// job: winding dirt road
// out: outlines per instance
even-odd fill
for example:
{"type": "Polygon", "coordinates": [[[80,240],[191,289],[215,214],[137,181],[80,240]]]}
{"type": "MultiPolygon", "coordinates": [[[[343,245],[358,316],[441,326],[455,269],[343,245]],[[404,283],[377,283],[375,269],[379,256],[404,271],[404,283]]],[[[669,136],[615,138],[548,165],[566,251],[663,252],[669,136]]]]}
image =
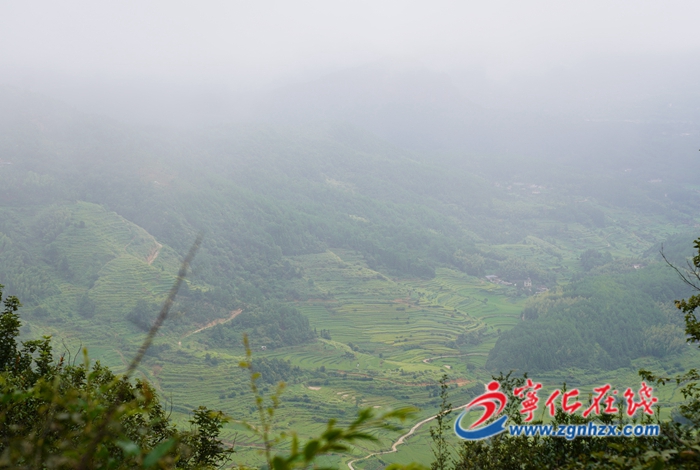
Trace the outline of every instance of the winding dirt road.
{"type": "Polygon", "coordinates": [[[454,355],[447,355],[439,356],[423,359],[423,362],[427,364],[431,362],[436,359],[453,357],[472,356],[488,356],[488,353],[483,353],[477,352],[475,353],[469,353],[454,355]]]}
{"type": "Polygon", "coordinates": [[[152,264],[158,256],[161,249],[163,245],[154,240],[157,246],[148,254],[147,259],[146,258],[147,264],[152,265],[152,264]]]}
{"type": "MultiPolygon", "coordinates": [[[[416,424],[411,428],[409,432],[401,436],[395,441],[390,450],[372,453],[360,458],[349,461],[347,464],[350,470],[356,470],[353,464],[358,462],[375,456],[388,454],[397,452],[397,447],[402,444],[404,444],[405,440],[415,433],[422,425],[436,418],[436,416],[432,416],[421,421],[416,424]]],[[[452,409],[455,411],[466,407],[466,404],[459,407],[452,409]]]]}
{"type": "Polygon", "coordinates": [[[214,320],[208,323],[204,326],[196,330],[186,334],[181,338],[185,338],[215,326],[221,324],[228,322],[232,320],[241,313],[242,313],[242,309],[239,309],[231,312],[229,317],[214,320]]]}

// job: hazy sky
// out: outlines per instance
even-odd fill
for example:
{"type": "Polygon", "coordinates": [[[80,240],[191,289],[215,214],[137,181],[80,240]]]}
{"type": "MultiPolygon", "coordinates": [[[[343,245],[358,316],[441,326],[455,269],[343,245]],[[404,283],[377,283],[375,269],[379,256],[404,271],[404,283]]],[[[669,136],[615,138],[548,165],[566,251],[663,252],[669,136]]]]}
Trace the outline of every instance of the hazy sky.
{"type": "Polygon", "coordinates": [[[58,99],[79,110],[113,117],[129,123],[187,127],[246,122],[309,123],[320,121],[346,121],[401,146],[422,149],[465,149],[476,152],[582,158],[595,154],[605,159],[653,153],[661,161],[672,153],[685,153],[700,133],[700,41],[698,0],[628,0],[355,1],[58,1],[0,1],[0,84],[14,85],[58,99]],[[649,140],[666,142],[653,148],[649,140]]]}
{"type": "Polygon", "coordinates": [[[112,2],[0,1],[0,70],[8,77],[14,73],[72,76],[84,79],[190,81],[242,85],[252,85],[308,76],[370,62],[393,61],[415,64],[442,71],[476,68],[491,76],[502,77],[523,72],[536,74],[556,65],[599,56],[681,53],[700,49],[697,21],[700,16],[700,2],[689,0],[642,1],[461,1],[457,2],[361,1],[209,1],[187,2],[142,0],[112,2]]]}

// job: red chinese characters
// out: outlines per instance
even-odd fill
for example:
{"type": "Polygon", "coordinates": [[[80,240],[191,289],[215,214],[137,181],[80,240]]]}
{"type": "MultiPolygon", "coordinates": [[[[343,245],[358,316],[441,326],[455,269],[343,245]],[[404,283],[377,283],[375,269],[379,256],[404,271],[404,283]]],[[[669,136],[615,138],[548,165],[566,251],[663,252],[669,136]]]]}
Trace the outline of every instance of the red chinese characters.
{"type": "Polygon", "coordinates": [[[573,389],[563,394],[562,399],[562,408],[565,413],[572,414],[582,406],[581,402],[576,401],[572,403],[568,403],[570,398],[576,398],[579,394],[579,389],[573,389]]]}
{"type": "Polygon", "coordinates": [[[652,396],[653,388],[648,386],[645,382],[642,382],[641,387],[638,393],[640,400],[636,402],[634,399],[635,395],[631,388],[627,388],[624,394],[627,404],[626,414],[630,417],[634,415],[639,408],[643,408],[644,413],[651,415],[653,415],[652,405],[658,401],[658,398],[652,396]]]}
{"type": "Polygon", "coordinates": [[[545,405],[548,407],[550,416],[554,417],[556,413],[556,406],[555,401],[561,394],[561,405],[562,409],[565,413],[572,414],[582,406],[582,402],[576,401],[570,402],[579,395],[579,389],[573,389],[562,394],[562,390],[555,390],[548,398],[545,405]]]}
{"type": "MultiPolygon", "coordinates": [[[[586,417],[593,412],[595,416],[601,414],[601,403],[605,403],[605,407],[603,409],[603,413],[608,414],[613,414],[618,412],[619,410],[614,407],[615,397],[611,395],[606,397],[606,395],[612,388],[610,384],[605,384],[604,386],[593,389],[596,394],[590,407],[585,410],[581,416],[586,417]]],[[[611,393],[617,394],[617,390],[615,390],[611,393]]]]}
{"type": "Polygon", "coordinates": [[[526,414],[525,421],[528,422],[532,420],[534,411],[536,411],[539,400],[536,392],[542,387],[542,383],[535,383],[530,379],[528,378],[525,386],[516,388],[513,390],[514,395],[520,398],[524,398],[520,412],[522,414],[526,414]]]}
{"type": "Polygon", "coordinates": [[[554,417],[556,413],[556,406],[555,401],[560,394],[561,394],[561,390],[555,390],[549,397],[546,402],[545,406],[549,408],[549,412],[550,416],[554,417]]]}
{"type": "MultiPolygon", "coordinates": [[[[618,391],[613,389],[609,383],[593,389],[594,393],[590,405],[583,410],[582,415],[585,419],[590,416],[598,416],[602,414],[614,414],[619,412],[617,395],[618,391]]],[[[568,391],[554,390],[545,401],[545,406],[550,416],[554,417],[557,409],[557,400],[561,401],[559,405],[564,413],[573,414],[584,406],[578,399],[580,395],[579,389],[572,389],[568,391]]],[[[653,388],[642,382],[641,387],[636,394],[628,387],[624,394],[627,405],[626,414],[631,417],[640,409],[653,416],[652,406],[659,400],[652,396],[653,388]],[[638,395],[639,400],[635,399],[638,395]]],[[[537,392],[542,388],[542,384],[534,382],[527,378],[526,385],[513,389],[513,394],[522,399],[520,414],[526,415],[524,421],[528,422],[532,420],[538,407],[539,399],[537,392]]]]}

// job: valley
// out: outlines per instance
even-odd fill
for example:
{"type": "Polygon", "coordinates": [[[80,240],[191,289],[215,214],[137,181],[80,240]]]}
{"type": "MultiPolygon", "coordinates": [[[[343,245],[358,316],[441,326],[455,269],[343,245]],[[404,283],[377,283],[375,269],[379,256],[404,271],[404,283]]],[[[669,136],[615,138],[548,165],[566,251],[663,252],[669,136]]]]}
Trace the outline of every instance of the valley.
{"type": "MultiPolygon", "coordinates": [[[[22,148],[17,133],[5,132],[3,158],[14,163],[0,167],[0,283],[22,300],[22,339],[52,335],[57,353],[75,362],[86,347],[90,358],[121,372],[136,351],[174,281],[182,255],[197,233],[204,232],[204,243],[166,321],[136,375],[153,384],[177,423],[183,423],[201,403],[233,417],[221,436],[236,445],[236,462],[252,464],[259,461],[260,444],[243,422],[255,423],[257,411],[250,393],[250,378],[238,365],[245,357],[241,338],[247,333],[262,373],[260,388],[269,397],[279,380],[287,383],[275,416],[275,429],[307,439],[322,432],[330,418],[348,424],[362,407],[382,411],[404,406],[417,406],[420,412],[398,432],[383,432],[376,443],[358,445],[348,454],[324,456],[320,461],[336,467],[354,460],[355,469],[375,469],[392,462],[430,462],[428,423],[420,427],[393,453],[383,453],[413,426],[433,416],[439,408],[438,380],[446,373],[452,405],[461,406],[483,390],[483,384],[500,371],[529,372],[549,389],[566,383],[586,390],[603,381],[621,385],[638,383],[637,369],[647,366],[671,373],[691,369],[700,355],[684,342],[671,301],[687,294],[663,268],[658,252],[663,242],[676,262],[685,258],[698,226],[696,186],[632,179],[616,169],[573,175],[566,168],[526,161],[503,169],[500,160],[471,156],[473,167],[454,167],[443,156],[410,154],[351,128],[214,129],[190,137],[197,146],[104,127],[105,136],[87,148],[69,133],[50,134],[51,118],[42,128],[25,121],[24,133],[43,135],[39,149],[22,148]],[[644,340],[644,348],[617,350],[603,333],[591,344],[603,362],[580,362],[581,352],[548,354],[527,342],[529,326],[542,333],[567,321],[561,305],[598,309],[596,287],[604,284],[621,290],[604,294],[616,299],[638,298],[640,308],[620,321],[644,340]],[[131,152],[133,142],[150,142],[138,160],[131,152]],[[187,156],[197,152],[201,163],[195,166],[187,156]],[[672,349],[658,346],[671,337],[672,349]]],[[[682,398],[671,385],[658,390],[662,416],[669,416],[682,398]]],[[[593,322],[566,327],[588,338],[605,325],[593,322]]]]}

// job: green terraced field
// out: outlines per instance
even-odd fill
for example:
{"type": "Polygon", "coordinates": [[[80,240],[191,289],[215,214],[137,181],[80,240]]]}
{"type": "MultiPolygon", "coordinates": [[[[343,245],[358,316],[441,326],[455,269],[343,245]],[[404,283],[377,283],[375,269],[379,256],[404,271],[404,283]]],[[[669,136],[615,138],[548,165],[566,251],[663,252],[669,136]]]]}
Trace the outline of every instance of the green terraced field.
{"type": "MultiPolygon", "coordinates": [[[[311,280],[318,289],[329,294],[326,300],[314,299],[296,302],[297,309],[306,314],[314,328],[330,330],[332,338],[298,347],[254,352],[256,356],[286,359],[305,370],[316,371],[322,368],[342,377],[327,374],[326,379],[311,379],[303,383],[290,383],[283,397],[292,400],[310,400],[301,407],[292,401],[279,411],[280,428],[311,436],[320,431],[327,420],[333,418],[350,419],[358,406],[372,406],[379,410],[415,404],[421,408],[420,416],[427,417],[437,409],[437,399],[428,395],[425,385],[433,385],[444,372],[460,385],[453,394],[455,400],[467,400],[466,389],[484,380],[484,373],[479,371],[500,330],[512,327],[516,323],[524,298],[510,298],[508,289],[447,269],[440,269],[431,281],[390,279],[370,269],[350,251],[334,250],[325,253],[291,258],[303,270],[305,281],[311,280]],[[461,333],[480,329],[488,330],[483,343],[456,350],[446,346],[461,333]],[[468,372],[467,361],[476,368],[468,372]]],[[[199,403],[211,403],[234,416],[254,419],[244,377],[236,367],[243,351],[209,350],[199,342],[196,334],[183,339],[177,351],[189,357],[178,365],[160,360],[157,375],[146,371],[182,411],[199,403]],[[220,361],[217,367],[204,365],[205,351],[214,352],[220,361]],[[227,397],[234,390],[235,398],[227,397]]],[[[245,429],[233,426],[226,432],[237,433],[237,442],[254,443],[245,429]]],[[[393,436],[385,436],[381,444],[357,449],[357,453],[376,451],[388,445],[393,436]]],[[[242,448],[242,458],[249,452],[251,460],[255,458],[255,448],[242,448]]],[[[423,433],[413,439],[425,445],[423,433]]]]}
{"type": "MultiPolygon", "coordinates": [[[[486,358],[501,333],[517,325],[527,297],[510,288],[442,266],[432,279],[391,278],[368,267],[361,255],[349,250],[332,249],[322,253],[288,257],[289,262],[304,274],[298,284],[310,285],[324,297],[292,302],[317,330],[329,330],[332,337],[295,347],[254,351],[254,356],[288,360],[305,371],[301,378],[288,381],[277,416],[277,430],[297,433],[302,439],[320,434],[329,418],[349,423],[359,407],[372,407],[379,411],[407,405],[421,408],[414,422],[436,413],[439,401],[427,391],[446,372],[452,381],[451,402],[459,405],[469,400],[471,387],[479,387],[491,377],[484,369],[486,358]],[[461,334],[479,334],[479,342],[454,345],[461,334]]],[[[29,324],[62,338],[75,356],[79,345],[88,347],[91,358],[98,358],[118,371],[123,369],[144,335],[124,319],[137,297],[161,301],[172,284],[179,260],[173,249],[159,243],[145,231],[98,205],[79,203],[65,207],[73,224],[53,241],[83,283],[57,279],[58,293],[40,304],[57,316],[49,319],[30,318],[29,324]],[[74,314],[77,301],[86,294],[99,306],[94,317],[87,319],[74,314]],[[70,330],[64,326],[70,317],[70,330]]],[[[184,422],[190,410],[201,404],[224,411],[238,420],[225,427],[224,438],[237,443],[237,462],[258,462],[259,443],[239,421],[256,422],[248,378],[238,367],[244,351],[234,348],[211,348],[203,332],[188,335],[181,327],[164,330],[154,344],[164,351],[145,359],[137,374],[153,382],[169,404],[177,421],[184,422]],[[207,353],[218,361],[216,365],[206,361],[207,353]]],[[[572,223],[555,240],[529,236],[519,243],[493,246],[493,250],[530,261],[558,273],[558,282],[565,283],[576,268],[581,251],[591,247],[608,248],[617,256],[637,256],[651,245],[636,235],[661,237],[673,231],[672,227],[643,220],[627,231],[615,226],[595,231],[572,223]]],[[[395,452],[357,462],[356,469],[381,468],[390,462],[430,461],[428,423],[395,452]]],[[[572,386],[608,381],[635,383],[642,361],[630,368],[611,372],[569,371],[566,380],[572,386]]],[[[383,434],[379,443],[355,447],[352,454],[358,457],[387,448],[401,433],[383,434]]],[[[671,404],[680,398],[675,388],[659,391],[667,415],[671,404]]],[[[688,366],[698,358],[690,352],[667,366],[669,370],[688,366]]],[[[549,387],[556,387],[563,376],[559,373],[536,377],[549,387]]],[[[339,467],[351,457],[336,455],[323,461],[339,467]]],[[[264,384],[262,393],[269,395],[275,387],[264,384]]]]}

